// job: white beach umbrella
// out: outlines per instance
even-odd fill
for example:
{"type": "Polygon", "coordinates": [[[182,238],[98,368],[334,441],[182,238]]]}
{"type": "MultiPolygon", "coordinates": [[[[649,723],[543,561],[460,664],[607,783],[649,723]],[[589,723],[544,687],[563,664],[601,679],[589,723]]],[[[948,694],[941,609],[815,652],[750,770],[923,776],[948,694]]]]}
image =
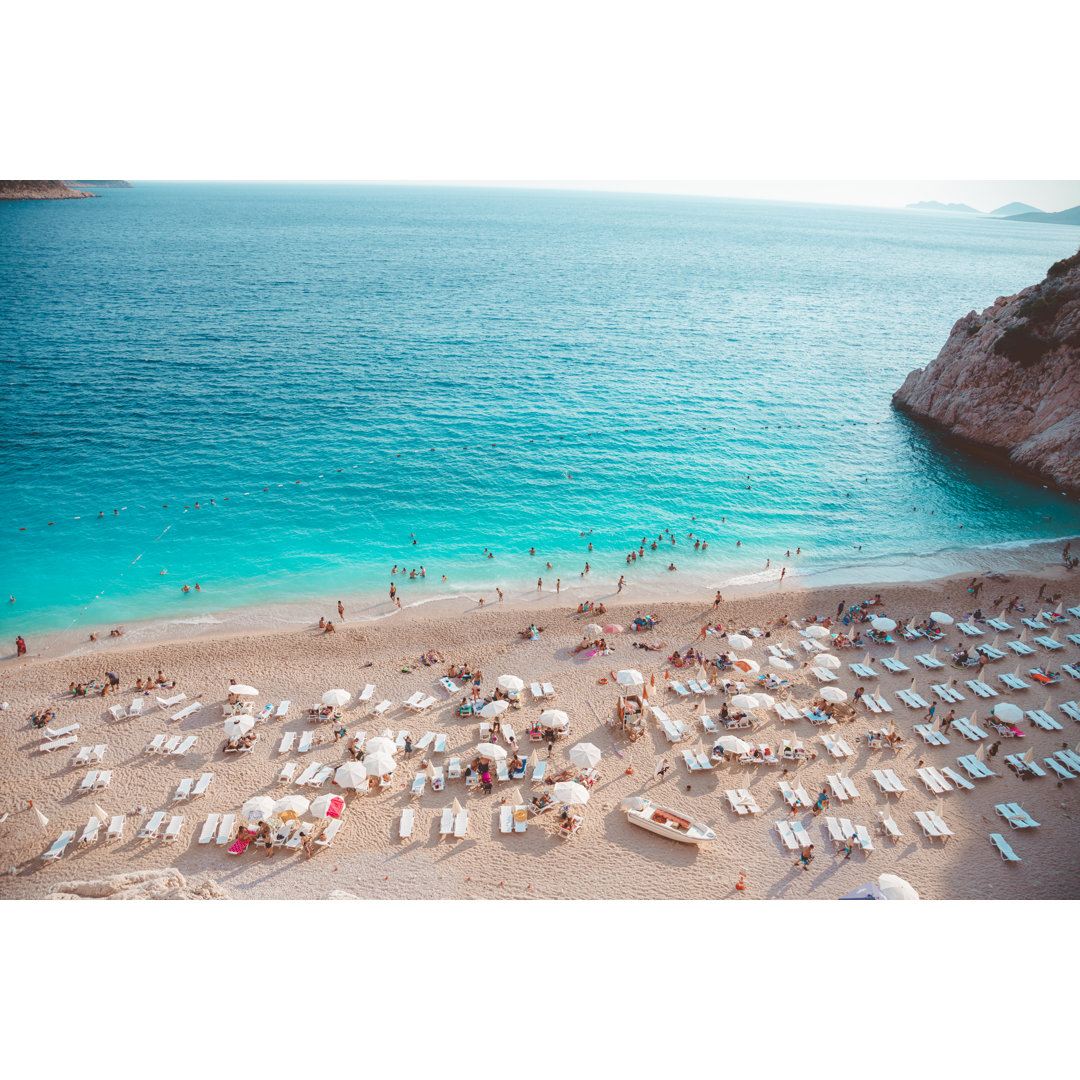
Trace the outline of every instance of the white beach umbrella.
{"type": "Polygon", "coordinates": [[[562,710],[553,709],[541,712],[539,719],[541,726],[549,728],[559,728],[566,727],[569,723],[569,716],[562,710]]]}
{"type": "Polygon", "coordinates": [[[755,696],[751,694],[737,694],[731,698],[731,704],[737,708],[742,709],[753,709],[759,707],[755,696]]]}
{"type": "Polygon", "coordinates": [[[556,783],[553,788],[553,796],[556,801],[570,805],[583,805],[589,801],[590,793],[586,787],[579,783],[573,781],[556,783]]]}
{"type": "Polygon", "coordinates": [[[308,809],[310,805],[310,801],[305,797],[298,795],[289,795],[279,799],[273,804],[273,815],[279,815],[290,811],[298,816],[304,814],[308,809]]]}
{"type": "Polygon", "coordinates": [[[369,777],[387,775],[393,772],[396,767],[396,763],[393,757],[385,752],[380,751],[373,753],[366,753],[363,763],[369,777]]]}
{"type": "Polygon", "coordinates": [[[768,664],[775,669],[785,671],[792,671],[794,666],[788,661],[782,658],[771,656],[768,659],[768,664]]]}
{"type": "Polygon", "coordinates": [[[480,715],[487,719],[497,718],[499,716],[509,708],[509,702],[502,700],[493,700],[484,706],[480,711],[480,715]]]}
{"type": "Polygon", "coordinates": [[[569,757],[573,763],[584,768],[594,768],[601,759],[602,754],[600,749],[593,744],[584,742],[570,748],[569,757]]]}
{"type": "Polygon", "coordinates": [[[366,785],[367,775],[367,767],[360,761],[351,761],[339,766],[334,775],[334,783],[344,789],[358,789],[366,785]]]}
{"type": "Polygon", "coordinates": [[[995,705],[991,710],[992,715],[996,718],[1008,723],[1014,724],[1021,720],[1023,716],[1022,710],[1014,704],[1007,702],[1003,702],[995,705]]]}
{"type": "Polygon", "coordinates": [[[773,696],[766,693],[757,693],[751,696],[756,699],[758,708],[762,708],[766,709],[771,708],[775,705],[775,700],[773,696]]]}
{"type": "Polygon", "coordinates": [[[620,685],[635,687],[645,685],[645,680],[642,674],[637,669],[625,669],[616,672],[616,680],[620,685]]]}
{"type": "Polygon", "coordinates": [[[589,636],[603,633],[603,628],[600,624],[594,623],[587,623],[584,628],[585,636],[589,636]]]}
{"type": "Polygon", "coordinates": [[[838,703],[846,701],[848,696],[846,692],[838,687],[826,686],[821,691],[821,696],[829,702],[838,703]]]}
{"type": "Polygon", "coordinates": [[[341,707],[345,705],[350,701],[352,696],[349,691],[342,689],[331,689],[324,693],[321,700],[324,705],[335,707],[341,707]]]}
{"type": "Polygon", "coordinates": [[[246,801],[241,808],[241,817],[246,821],[257,822],[268,818],[274,814],[275,801],[267,796],[255,796],[246,801]]]}
{"type": "Polygon", "coordinates": [[[323,794],[310,803],[310,813],[312,817],[318,818],[336,816],[329,813],[328,812],[334,799],[338,799],[340,803],[343,803],[341,796],[330,794],[323,794]]]}
{"type": "Polygon", "coordinates": [[[714,745],[719,746],[726,752],[741,754],[749,753],[753,749],[752,745],[745,742],[733,735],[725,735],[720,737],[714,745]]]}
{"type": "Polygon", "coordinates": [[[834,670],[840,669],[842,665],[840,660],[834,655],[826,653],[821,653],[814,657],[814,663],[818,666],[834,670]]]}
{"type": "Polygon", "coordinates": [[[895,875],[889,874],[881,874],[878,879],[878,887],[885,895],[888,900],[918,900],[919,896],[916,890],[905,880],[895,875]]]}
{"type": "Polygon", "coordinates": [[[603,633],[615,635],[623,633],[624,631],[623,627],[619,624],[607,624],[603,629],[603,633]]]}
{"type": "Polygon", "coordinates": [[[876,630],[888,632],[896,629],[897,624],[894,620],[881,616],[871,619],[871,626],[876,630]]]}
{"type": "Polygon", "coordinates": [[[230,740],[235,739],[245,734],[253,728],[255,724],[254,718],[250,716],[242,715],[228,719],[224,723],[224,729],[226,737],[230,740]]]}
{"type": "Polygon", "coordinates": [[[830,636],[828,629],[820,624],[812,624],[804,629],[804,636],[814,638],[824,638],[830,636]]]}
{"type": "Polygon", "coordinates": [[[48,826],[49,820],[42,812],[42,811],[35,806],[34,809],[34,813],[41,828],[44,829],[48,826]]]}
{"type": "MultiPolygon", "coordinates": [[[[741,668],[744,672],[751,673],[757,673],[760,669],[760,664],[752,659],[744,658],[733,659],[733,664],[741,668]]],[[[774,656],[769,659],[776,659],[774,656]]]]}
{"type": "Polygon", "coordinates": [[[950,625],[954,623],[954,618],[950,615],[946,613],[938,611],[932,611],[930,614],[930,619],[942,625],[950,625]]]}
{"type": "Polygon", "coordinates": [[[382,736],[376,736],[366,742],[364,747],[365,753],[365,762],[370,754],[385,754],[393,757],[397,750],[396,744],[392,739],[382,736]]]}
{"type": "Polygon", "coordinates": [[[250,697],[259,695],[259,691],[255,688],[249,685],[236,683],[230,685],[229,693],[239,696],[250,697]]]}
{"type": "Polygon", "coordinates": [[[752,647],[753,643],[749,637],[739,634],[731,634],[728,638],[728,642],[731,647],[735,649],[742,650],[752,647]]]}
{"type": "Polygon", "coordinates": [[[497,686],[501,689],[508,692],[519,692],[523,690],[525,686],[525,682],[515,675],[505,674],[499,677],[497,681],[497,686]]]}
{"type": "Polygon", "coordinates": [[[497,761],[506,759],[507,755],[506,749],[499,745],[488,743],[484,743],[477,747],[472,753],[476,756],[489,761],[497,761]]]}

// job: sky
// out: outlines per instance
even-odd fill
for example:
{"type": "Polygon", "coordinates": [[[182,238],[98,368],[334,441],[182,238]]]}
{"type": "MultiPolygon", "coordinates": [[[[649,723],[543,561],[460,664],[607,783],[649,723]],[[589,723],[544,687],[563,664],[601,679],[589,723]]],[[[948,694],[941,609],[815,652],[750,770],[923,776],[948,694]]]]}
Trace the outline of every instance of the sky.
{"type": "Polygon", "coordinates": [[[55,0],[46,6],[18,5],[5,16],[8,46],[0,74],[6,102],[0,133],[0,176],[113,177],[134,180],[392,182],[547,186],[891,205],[927,199],[965,202],[985,211],[1015,199],[1052,211],[1080,203],[1080,151],[1069,120],[1080,5],[1031,0],[1021,12],[999,0],[870,4],[837,0],[813,5],[776,0],[768,5],[672,0],[663,5],[605,0],[548,0],[543,5],[472,0],[386,4],[333,0],[314,5],[193,0],[181,8],[120,0],[101,6],[55,0]],[[1038,34],[1017,33],[1019,19],[1038,34]]]}

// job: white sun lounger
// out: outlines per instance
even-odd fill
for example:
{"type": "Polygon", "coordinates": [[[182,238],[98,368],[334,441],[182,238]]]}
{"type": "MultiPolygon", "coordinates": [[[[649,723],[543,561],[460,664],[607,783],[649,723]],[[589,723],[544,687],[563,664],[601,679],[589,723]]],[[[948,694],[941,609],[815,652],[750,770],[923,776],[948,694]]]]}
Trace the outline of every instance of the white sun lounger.
{"type": "Polygon", "coordinates": [[[969,780],[962,776],[949,766],[943,766],[940,771],[940,774],[954,785],[965,790],[973,790],[974,786],[969,780]]]}
{"type": "Polygon", "coordinates": [[[993,660],[999,660],[1003,658],[1005,654],[999,650],[988,644],[982,644],[976,647],[976,651],[983,655],[986,659],[993,660]]]}
{"type": "Polygon", "coordinates": [[[1067,636],[1067,640],[1072,643],[1076,645],[1080,646],[1080,634],[1071,634],[1067,636]]]}
{"type": "Polygon", "coordinates": [[[547,767],[547,762],[538,759],[534,765],[531,778],[531,782],[542,782],[546,773],[547,767]]]}
{"type": "Polygon", "coordinates": [[[902,838],[902,833],[892,817],[888,816],[883,813],[879,813],[879,827],[883,835],[894,841],[902,838]]]}
{"type": "Polygon", "coordinates": [[[331,819],[323,832],[315,841],[316,846],[323,847],[327,847],[331,846],[335,838],[343,823],[342,819],[338,818],[336,819],[331,819]]]}
{"type": "Polygon", "coordinates": [[[920,695],[913,691],[909,690],[898,690],[897,695],[909,708],[918,709],[924,709],[929,708],[929,703],[924,700],[920,695]]]}
{"type": "Polygon", "coordinates": [[[1080,702],[1073,701],[1059,704],[1059,708],[1067,716],[1075,721],[1080,722],[1080,702]]]}
{"type": "Polygon", "coordinates": [[[958,622],[956,625],[958,630],[967,636],[983,636],[985,632],[973,623],[958,622]]]}
{"type": "Polygon", "coordinates": [[[222,818],[217,834],[216,841],[217,845],[226,845],[231,841],[236,819],[235,814],[225,814],[222,818]]]}
{"type": "Polygon", "coordinates": [[[413,808],[407,808],[402,811],[399,826],[399,838],[404,839],[411,837],[414,825],[414,812],[413,808]]]}
{"type": "Polygon", "coordinates": [[[161,831],[168,813],[164,811],[157,811],[152,816],[139,834],[139,839],[144,840],[155,840],[160,838],[161,831]]]}
{"type": "Polygon", "coordinates": [[[460,757],[454,756],[447,761],[447,777],[450,779],[459,779],[461,776],[461,766],[460,757]]]}
{"type": "Polygon", "coordinates": [[[880,658],[880,663],[890,671],[894,673],[901,673],[909,670],[908,666],[898,659],[889,657],[880,658]]]}
{"type": "Polygon", "coordinates": [[[1062,643],[1055,640],[1051,637],[1044,635],[1034,638],[1034,641],[1042,647],[1052,650],[1058,650],[1065,647],[1062,643]]]}
{"type": "Polygon", "coordinates": [[[509,806],[503,806],[499,808],[499,828],[501,833],[507,834],[513,832],[513,809],[509,806]]]}
{"type": "Polygon", "coordinates": [[[1022,690],[1030,688],[1030,684],[1023,681],[1020,677],[1013,674],[1006,673],[1002,673],[997,677],[1005,684],[1007,688],[1014,690],[1022,690]]]}
{"type": "Polygon", "coordinates": [[[997,849],[1003,861],[1014,862],[1018,862],[1023,861],[1015,853],[1009,844],[1001,834],[989,834],[989,838],[993,846],[997,849]]]}
{"type": "Polygon", "coordinates": [[[1075,778],[1075,774],[1069,771],[1062,762],[1052,757],[1046,757],[1043,762],[1062,780],[1075,778]]]}
{"type": "Polygon", "coordinates": [[[93,787],[95,791],[103,790],[108,788],[111,782],[112,772],[108,770],[97,772],[93,787]]]}
{"type": "Polygon", "coordinates": [[[442,767],[436,767],[432,769],[432,790],[436,792],[443,790],[445,784],[442,767]]]}
{"type": "Polygon", "coordinates": [[[287,731],[283,733],[281,742],[278,748],[278,754],[288,754],[292,749],[297,732],[293,731],[287,731]]]}
{"type": "Polygon", "coordinates": [[[743,809],[740,813],[748,812],[751,814],[757,814],[761,812],[760,809],[753,796],[747,789],[739,789],[735,793],[738,803],[743,809]]]}
{"type": "Polygon", "coordinates": [[[1041,827],[1017,802],[1007,804],[999,804],[994,808],[999,815],[1005,817],[1013,828],[1024,828],[1041,827]]]}
{"type": "Polygon", "coordinates": [[[997,630],[1003,632],[1008,631],[1013,629],[1013,626],[1003,619],[999,618],[987,620],[988,625],[997,630]]]}
{"type": "Polygon", "coordinates": [[[1044,730],[1050,731],[1057,730],[1063,730],[1062,725],[1060,724],[1044,710],[1028,710],[1025,714],[1032,723],[1044,730]]]}
{"type": "MultiPolygon", "coordinates": [[[[941,839],[944,843],[951,832],[942,832],[935,820],[936,816],[930,812],[916,811],[915,817],[924,835],[929,839],[941,839]]],[[[940,821],[939,817],[936,821],[940,821]]]]}
{"type": "MultiPolygon", "coordinates": [[[[834,842],[838,846],[846,846],[850,835],[853,835],[853,830],[845,831],[841,822],[830,816],[826,816],[825,821],[825,825],[828,835],[834,842]]],[[[850,827],[850,822],[845,823],[850,827]]]]}
{"type": "Polygon", "coordinates": [[[704,732],[708,734],[717,734],[719,729],[716,724],[708,715],[703,713],[701,719],[704,732]]]}
{"type": "Polygon", "coordinates": [[[414,710],[418,708],[420,702],[424,700],[424,695],[422,691],[416,691],[407,699],[400,704],[407,709],[414,710]]]}
{"type": "Polygon", "coordinates": [[[432,744],[435,738],[435,733],[431,731],[427,731],[424,735],[414,746],[414,750],[424,751],[432,744]]]}
{"type": "Polygon", "coordinates": [[[116,815],[111,817],[106,837],[106,841],[122,839],[125,819],[124,815],[116,815]]]}
{"type": "Polygon", "coordinates": [[[313,762],[305,768],[305,769],[295,781],[296,786],[306,786],[322,768],[322,763],[317,762],[313,762]]]}
{"type": "Polygon", "coordinates": [[[860,663],[853,663],[848,666],[854,674],[861,678],[876,678],[878,673],[873,669],[867,665],[860,663]]]}
{"type": "Polygon", "coordinates": [[[212,842],[215,836],[221,817],[220,813],[211,813],[207,818],[203,825],[198,841],[200,845],[208,844],[212,842]]]}
{"type": "Polygon", "coordinates": [[[291,700],[283,700],[278,705],[273,715],[275,719],[283,719],[287,717],[291,704],[291,700]]]}
{"type": "Polygon", "coordinates": [[[292,782],[299,763],[295,761],[291,761],[284,764],[277,777],[277,783],[287,783],[292,782]]]}
{"type": "Polygon", "coordinates": [[[177,841],[184,822],[184,817],[181,815],[174,815],[171,819],[167,828],[161,839],[165,842],[173,842],[177,841]]]}
{"type": "Polygon", "coordinates": [[[192,715],[203,707],[201,701],[194,701],[187,706],[170,717],[170,722],[180,722],[192,715]]]}
{"type": "Polygon", "coordinates": [[[75,829],[63,832],[47,851],[42,854],[42,860],[57,860],[62,857],[67,847],[74,840],[76,833],[75,829]]]}
{"type": "Polygon", "coordinates": [[[967,755],[957,758],[957,762],[964,770],[970,779],[984,779],[999,775],[991,770],[974,755],[967,755]]]}
{"type": "Polygon", "coordinates": [[[914,725],[915,732],[927,743],[931,745],[948,745],[949,739],[940,731],[935,731],[930,724],[914,725]]]}
{"type": "Polygon", "coordinates": [[[39,748],[39,752],[52,752],[58,749],[62,749],[75,744],[78,740],[78,736],[73,734],[51,741],[47,741],[42,743],[39,748]]]}
{"type": "Polygon", "coordinates": [[[97,777],[97,771],[89,771],[84,777],[77,790],[77,794],[86,794],[93,790],[97,777]]]}
{"type": "Polygon", "coordinates": [[[80,846],[96,842],[101,823],[96,816],[91,816],[84,828],[78,842],[80,846]]]}
{"type": "Polygon", "coordinates": [[[1033,619],[1022,615],[1021,622],[1027,627],[1034,630],[1044,630],[1049,628],[1046,624],[1041,621],[1041,616],[1033,619]]]}
{"type": "Polygon", "coordinates": [[[1044,770],[1033,760],[1029,762],[1024,761],[1023,756],[1019,754],[1013,754],[1011,755],[1006,755],[1004,759],[1007,764],[1011,764],[1016,770],[1018,774],[1028,772],[1037,777],[1043,777],[1046,775],[1044,770]]]}
{"type": "Polygon", "coordinates": [[[128,712],[125,706],[117,704],[108,708],[107,710],[114,720],[118,721],[126,719],[128,716],[128,712]]]}
{"type": "Polygon", "coordinates": [[[172,756],[185,756],[195,746],[198,741],[198,736],[192,735],[184,739],[172,752],[172,756]]]}
{"type": "Polygon", "coordinates": [[[928,767],[915,770],[918,777],[933,794],[941,794],[952,789],[952,785],[934,768],[928,767]]]}
{"type": "Polygon", "coordinates": [[[921,654],[915,656],[915,660],[925,668],[930,669],[944,668],[944,663],[929,654],[921,654]]]}
{"type": "Polygon", "coordinates": [[[183,740],[183,736],[177,735],[169,739],[163,744],[159,746],[156,752],[161,755],[166,756],[170,755],[179,747],[183,740]]]}
{"type": "Polygon", "coordinates": [[[214,773],[208,772],[201,775],[197,783],[193,788],[192,797],[195,798],[204,796],[214,778],[214,773]]]}
{"type": "MultiPolygon", "coordinates": [[[[332,766],[322,766],[316,774],[308,781],[306,786],[317,788],[322,786],[331,775],[334,770],[332,766]]],[[[380,786],[387,786],[385,783],[380,786]]]]}
{"type": "Polygon", "coordinates": [[[982,698],[986,698],[998,696],[997,691],[993,689],[990,685],[982,681],[973,679],[974,680],[967,680],[965,683],[973,693],[982,698]]]}
{"type": "Polygon", "coordinates": [[[72,767],[78,767],[90,764],[90,757],[94,750],[94,746],[85,746],[80,749],[79,753],[72,762],[72,767]]]}
{"type": "Polygon", "coordinates": [[[426,789],[427,777],[426,773],[422,772],[414,777],[411,787],[410,792],[411,797],[417,797],[422,795],[426,789]]]}
{"type": "Polygon", "coordinates": [[[1054,756],[1070,768],[1080,771],[1080,756],[1074,751],[1070,749],[1064,749],[1056,752],[1054,756]]]}
{"type": "Polygon", "coordinates": [[[456,816],[454,822],[454,831],[453,835],[457,838],[461,838],[466,835],[468,826],[468,815],[469,813],[467,809],[462,809],[456,816]]]}
{"type": "Polygon", "coordinates": [[[400,728],[395,739],[395,745],[398,750],[404,750],[406,740],[412,737],[409,730],[400,728]]]}
{"type": "Polygon", "coordinates": [[[440,685],[449,696],[453,696],[461,693],[462,687],[446,676],[439,679],[440,685]]]}
{"type": "Polygon", "coordinates": [[[179,783],[173,797],[172,802],[190,799],[193,781],[191,777],[185,777],[179,783]]]}
{"type": "Polygon", "coordinates": [[[788,702],[777,701],[774,707],[779,716],[785,721],[798,721],[802,714],[793,706],[788,702]]]}
{"type": "Polygon", "coordinates": [[[854,828],[856,842],[866,856],[873,852],[874,848],[871,836],[866,827],[862,825],[856,825],[854,828]]]}
{"type": "Polygon", "coordinates": [[[934,684],[932,687],[933,692],[942,700],[946,702],[959,702],[965,700],[965,697],[957,690],[945,684],[934,684]]]}
{"type": "Polygon", "coordinates": [[[440,826],[439,831],[440,835],[452,835],[454,826],[454,816],[452,808],[445,808],[441,811],[440,826]]]}
{"type": "Polygon", "coordinates": [[[791,851],[795,851],[799,850],[799,843],[789,823],[785,821],[777,821],[776,826],[781,842],[791,851]]]}
{"type": "Polygon", "coordinates": [[[167,698],[155,697],[160,708],[165,709],[170,709],[186,699],[186,693],[180,693],[180,694],[167,698]]]}
{"type": "Polygon", "coordinates": [[[820,667],[812,667],[810,670],[820,682],[824,683],[836,681],[837,677],[833,672],[828,669],[820,667]]]}
{"type": "Polygon", "coordinates": [[[1032,655],[1036,651],[1024,642],[1017,640],[1007,643],[1007,647],[1013,652],[1018,655],[1032,655]]]}
{"type": "Polygon", "coordinates": [[[302,733],[297,748],[297,753],[306,753],[311,749],[314,733],[312,730],[308,729],[302,733]]]}
{"type": "Polygon", "coordinates": [[[374,712],[377,715],[384,715],[392,706],[392,701],[385,699],[375,707],[374,712]]]}

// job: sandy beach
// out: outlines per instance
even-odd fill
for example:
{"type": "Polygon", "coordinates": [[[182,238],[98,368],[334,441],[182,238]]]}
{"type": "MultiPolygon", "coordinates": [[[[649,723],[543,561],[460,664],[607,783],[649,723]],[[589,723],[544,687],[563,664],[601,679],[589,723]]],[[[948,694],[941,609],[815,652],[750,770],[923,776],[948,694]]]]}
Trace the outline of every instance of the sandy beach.
{"type": "MultiPolygon", "coordinates": [[[[699,637],[702,626],[720,621],[727,633],[768,626],[782,615],[801,622],[882,593],[874,612],[902,623],[940,609],[960,618],[979,605],[993,617],[992,598],[1020,594],[1028,617],[1049,606],[1034,599],[1043,581],[1071,607],[1080,601],[1075,578],[1054,567],[1038,577],[986,582],[976,602],[956,578],[915,585],[780,590],[727,600],[714,612],[710,597],[671,603],[606,603],[600,623],[620,623],[628,632],[608,636],[615,652],[588,658],[568,655],[591,620],[546,595],[533,602],[434,611],[422,607],[376,624],[339,623],[336,634],[307,630],[161,643],[145,648],[113,643],[99,655],[3,663],[0,807],[0,897],[44,898],[58,885],[175,867],[190,885],[214,882],[205,892],[254,899],[355,897],[388,899],[481,898],[836,898],[887,871],[903,876],[926,898],[1075,898],[1080,895],[1080,836],[1074,824],[1080,779],[1018,778],[1004,765],[1004,754],[1035,749],[1036,763],[1077,739],[1077,727],[1056,705],[1080,697],[1080,681],[1007,692],[997,673],[1080,662],[1080,649],[1064,635],[1080,632],[1080,619],[1059,628],[1065,649],[989,662],[983,676],[1001,696],[979,701],[962,685],[974,672],[923,670],[912,658],[930,647],[895,637],[908,672],[891,675],[876,661],[895,654],[896,645],[871,647],[876,678],[858,678],[847,665],[863,661],[865,649],[835,650],[842,663],[833,686],[882,690],[904,750],[869,750],[865,734],[889,723],[859,706],[852,721],[825,728],[783,721],[771,709],[763,726],[733,733],[778,751],[782,736],[797,736],[816,759],[687,771],[682,749],[711,748],[693,698],[679,698],[668,682],[696,672],[672,668],[668,655],[694,646],[710,657],[729,646],[720,636],[699,637]],[[527,803],[545,784],[496,782],[490,795],[456,780],[414,799],[409,790],[426,754],[398,755],[392,785],[375,794],[348,795],[342,825],[331,848],[314,853],[250,850],[238,857],[196,841],[208,813],[236,813],[249,796],[336,793],[329,781],[318,792],[277,781],[284,763],[339,765],[350,757],[328,723],[311,724],[303,714],[330,687],[346,688],[353,696],[341,723],[351,733],[445,732],[448,752],[429,756],[435,766],[478,745],[478,720],[459,717],[456,703],[438,684],[451,662],[480,667],[486,694],[502,673],[554,684],[556,699],[540,704],[525,689],[523,707],[505,715],[531,765],[548,747],[525,739],[526,724],[547,704],[570,714],[570,735],[555,741],[548,774],[569,765],[569,747],[588,740],[603,752],[581,830],[569,840],[558,836],[555,812],[530,817],[525,834],[501,834],[498,811],[515,787],[527,803]],[[931,683],[959,681],[958,716],[987,716],[994,702],[1011,701],[1026,709],[1048,708],[1064,729],[1046,732],[1024,719],[1026,737],[1007,740],[989,764],[999,776],[934,796],[916,776],[917,764],[958,769],[956,759],[978,747],[953,731],[945,746],[928,746],[913,730],[928,710],[907,708],[895,695],[913,679],[922,698],[934,703],[931,683]],[[672,745],[652,716],[637,742],[602,721],[616,714],[612,670],[637,667],[645,676],[650,702],[688,727],[684,740],[672,745]],[[258,743],[249,754],[225,754],[222,709],[230,678],[258,687],[257,706],[291,700],[288,717],[257,725],[258,743]],[[629,825],[619,800],[641,794],[711,826],[718,839],[700,847],[675,843],[629,825]],[[162,670],[204,708],[178,723],[148,695],[141,718],[113,721],[105,708],[133,700],[135,678],[162,670]],[[846,769],[860,795],[815,817],[807,808],[792,819],[777,789],[782,779],[816,797],[829,775],[846,769]],[[83,831],[95,802],[110,815],[127,813],[122,840],[70,846],[58,862],[39,858],[65,828],[83,831]],[[875,850],[837,854],[825,828],[826,813],[869,828],[875,850]],[[72,746],[44,754],[29,714],[46,706],[55,711],[54,729],[80,724],[72,746]],[[108,790],[76,794],[88,767],[72,765],[81,746],[108,745],[99,767],[113,771],[108,790]],[[805,873],[780,842],[776,822],[799,820],[813,839],[815,858],[805,873]],[[159,809],[185,816],[176,844],[136,839],[144,823],[159,809]],[[72,699],[68,683],[101,678],[107,669],[121,676],[118,694],[72,699]],[[199,736],[184,759],[144,752],[158,733],[199,736]],[[439,815],[456,798],[470,812],[466,837],[439,836],[439,815]],[[945,843],[923,837],[914,813],[936,809],[954,835],[945,843]],[[1019,801],[1041,827],[1012,830],[993,807],[1019,801]],[[202,798],[173,802],[178,783],[210,771],[215,776],[202,798]],[[727,789],[749,789],[762,812],[738,817],[728,806],[727,789]],[[908,790],[898,798],[879,793],[871,770],[893,769],[908,790]],[[282,735],[314,730],[311,752],[278,754],[282,735]],[[409,713],[400,703],[419,690],[437,699],[425,714],[409,713]],[[854,754],[840,761],[828,755],[821,732],[845,740],[854,754]],[[1005,864],[988,840],[1001,832],[1023,862],[1005,864]],[[878,831],[878,812],[891,814],[903,835],[893,842],[878,831]],[[654,614],[662,623],[651,632],[629,632],[635,615],[654,614]],[[412,837],[399,838],[401,813],[415,810],[412,837]],[[536,641],[521,640],[518,632],[533,622],[545,628],[536,641]],[[448,663],[426,668],[418,658],[438,649],[448,663]],[[370,703],[355,700],[366,682],[377,687],[370,703]],[[672,765],[662,780],[652,778],[660,756],[672,765]],[[50,820],[43,830],[29,806],[30,799],[50,820]],[[371,712],[384,698],[394,704],[383,717],[371,712]],[[658,653],[633,647],[636,641],[664,646],[658,653]]],[[[765,666],[765,645],[787,646],[798,659],[778,697],[803,707],[819,693],[795,629],[783,628],[736,652],[765,666]]],[[[953,625],[938,648],[991,642],[995,634],[964,640],[953,625]]],[[[1015,640],[1024,628],[1014,613],[1000,642],[1015,640]]],[[[713,695],[704,702],[714,718],[725,698],[713,695]]]]}

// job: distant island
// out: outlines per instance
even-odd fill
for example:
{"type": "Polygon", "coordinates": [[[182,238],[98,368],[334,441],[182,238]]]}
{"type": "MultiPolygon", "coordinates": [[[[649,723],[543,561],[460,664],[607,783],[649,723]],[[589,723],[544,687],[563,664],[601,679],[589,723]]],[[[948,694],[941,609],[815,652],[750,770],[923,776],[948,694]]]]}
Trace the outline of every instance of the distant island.
{"type": "Polygon", "coordinates": [[[1036,211],[1009,216],[1006,220],[1058,224],[1074,226],[1080,225],[1080,205],[1055,213],[1049,213],[1036,211]]]}
{"type": "Polygon", "coordinates": [[[966,204],[954,203],[945,204],[937,201],[922,201],[910,204],[905,207],[909,209],[941,211],[971,213],[979,214],[978,210],[966,204]]]}
{"type": "MultiPolygon", "coordinates": [[[[70,187],[75,188],[131,188],[133,185],[129,182],[122,180],[68,180],[62,182],[70,187]]],[[[1024,207],[1023,209],[1031,210],[1036,208],[1028,207],[1024,207]]],[[[1021,210],[1015,210],[1014,213],[1019,213],[1021,210]]],[[[1014,204],[1019,206],[1022,204],[1014,204]]]]}
{"type": "Polygon", "coordinates": [[[1016,216],[1028,213],[1042,213],[1039,208],[1023,203],[1014,201],[989,212],[989,216],[998,217],[1005,217],[1016,216]]]}
{"type": "Polygon", "coordinates": [[[76,190],[59,180],[0,180],[0,200],[29,200],[93,198],[98,196],[88,191],[76,190]]]}

